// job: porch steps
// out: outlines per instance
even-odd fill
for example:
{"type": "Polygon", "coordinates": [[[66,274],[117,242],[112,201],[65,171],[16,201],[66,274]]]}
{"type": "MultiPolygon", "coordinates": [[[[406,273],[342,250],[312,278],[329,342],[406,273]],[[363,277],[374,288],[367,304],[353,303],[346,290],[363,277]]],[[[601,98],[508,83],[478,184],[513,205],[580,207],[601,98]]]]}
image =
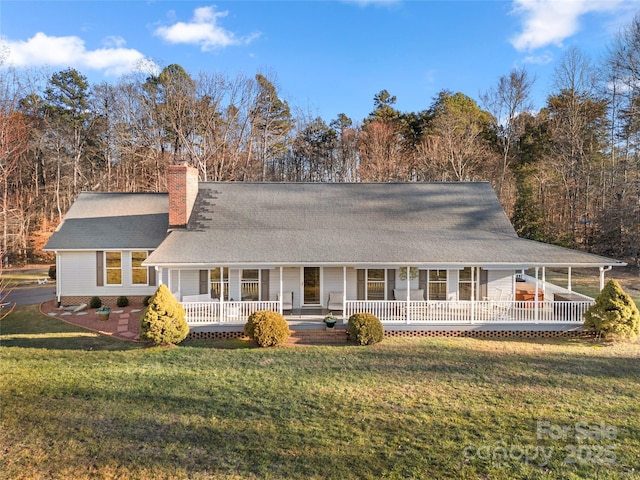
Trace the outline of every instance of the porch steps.
{"type": "Polygon", "coordinates": [[[313,329],[291,330],[291,335],[286,343],[289,345],[346,345],[348,337],[345,328],[324,328],[322,329],[313,329]]]}

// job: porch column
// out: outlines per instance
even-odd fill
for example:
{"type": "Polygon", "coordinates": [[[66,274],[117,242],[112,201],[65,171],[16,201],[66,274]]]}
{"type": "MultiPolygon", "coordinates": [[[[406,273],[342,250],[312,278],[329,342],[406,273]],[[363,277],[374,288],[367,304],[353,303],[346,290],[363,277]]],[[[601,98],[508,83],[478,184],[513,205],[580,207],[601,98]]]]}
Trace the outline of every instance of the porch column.
{"type": "Polygon", "coordinates": [[[158,279],[157,284],[158,282],[158,286],[163,284],[161,270],[162,272],[162,269],[156,266],[154,267],[156,274],[156,279],[158,279]]]}
{"type": "Polygon", "coordinates": [[[470,298],[471,304],[470,319],[470,323],[474,323],[475,317],[474,319],[475,309],[475,267],[471,267],[471,287],[470,298]]]}
{"type": "Polygon", "coordinates": [[[535,323],[538,323],[539,317],[539,306],[538,302],[539,282],[539,267],[535,267],[535,283],[534,304],[535,323]]]}
{"type": "Polygon", "coordinates": [[[567,287],[568,291],[572,291],[572,267],[568,267],[567,278],[567,287]]]}
{"type": "Polygon", "coordinates": [[[220,267],[220,321],[224,321],[225,320],[224,295],[224,267],[220,267]]]}
{"type": "Polygon", "coordinates": [[[278,295],[279,301],[279,313],[283,315],[283,268],[281,265],[279,268],[279,297],[278,295]]]}
{"type": "Polygon", "coordinates": [[[343,324],[347,323],[346,312],[346,299],[347,277],[347,267],[343,265],[343,296],[342,300],[343,306],[343,324]]]}
{"type": "Polygon", "coordinates": [[[407,298],[407,308],[406,323],[409,324],[410,322],[410,318],[411,306],[410,301],[411,303],[410,290],[410,266],[406,266],[406,276],[407,298]]]}
{"type": "Polygon", "coordinates": [[[545,299],[546,287],[546,268],[544,265],[542,268],[542,286],[543,300],[545,299]]]}

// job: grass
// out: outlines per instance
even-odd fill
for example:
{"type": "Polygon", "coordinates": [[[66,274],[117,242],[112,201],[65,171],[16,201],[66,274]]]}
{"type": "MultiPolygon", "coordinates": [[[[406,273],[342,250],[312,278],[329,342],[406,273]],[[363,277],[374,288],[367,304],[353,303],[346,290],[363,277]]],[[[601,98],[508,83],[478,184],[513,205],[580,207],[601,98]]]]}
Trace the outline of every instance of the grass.
{"type": "Polygon", "coordinates": [[[45,266],[43,267],[39,267],[20,269],[3,269],[0,273],[5,285],[11,286],[15,286],[31,284],[35,284],[39,279],[48,278],[49,266],[45,266]]]}
{"type": "Polygon", "coordinates": [[[36,307],[22,307],[0,322],[1,402],[0,447],[3,457],[0,478],[101,478],[354,479],[405,478],[520,479],[640,478],[640,344],[608,345],[585,340],[507,341],[463,339],[388,339],[376,346],[254,348],[242,341],[191,341],[174,348],[148,348],[89,333],[38,314],[36,307]]]}

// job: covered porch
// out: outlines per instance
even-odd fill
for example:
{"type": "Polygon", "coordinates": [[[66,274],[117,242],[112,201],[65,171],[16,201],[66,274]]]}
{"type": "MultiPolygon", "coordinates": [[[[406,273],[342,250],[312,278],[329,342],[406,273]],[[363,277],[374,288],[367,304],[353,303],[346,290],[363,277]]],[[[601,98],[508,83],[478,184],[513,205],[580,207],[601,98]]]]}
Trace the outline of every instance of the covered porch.
{"type": "MultiPolygon", "coordinates": [[[[353,313],[370,313],[378,317],[387,328],[436,328],[481,325],[510,325],[516,328],[539,325],[578,326],[583,323],[583,314],[593,302],[592,298],[571,291],[570,276],[567,289],[545,281],[545,267],[534,267],[534,275],[525,275],[523,268],[443,266],[436,268],[412,266],[401,267],[385,265],[361,266],[263,266],[257,268],[218,267],[206,269],[175,269],[164,272],[170,288],[185,307],[188,323],[193,328],[242,327],[252,313],[259,310],[270,310],[282,313],[291,325],[306,328],[324,328],[323,318],[331,312],[343,326],[353,313]]],[[[603,286],[605,269],[601,269],[601,282],[603,286]]]]}

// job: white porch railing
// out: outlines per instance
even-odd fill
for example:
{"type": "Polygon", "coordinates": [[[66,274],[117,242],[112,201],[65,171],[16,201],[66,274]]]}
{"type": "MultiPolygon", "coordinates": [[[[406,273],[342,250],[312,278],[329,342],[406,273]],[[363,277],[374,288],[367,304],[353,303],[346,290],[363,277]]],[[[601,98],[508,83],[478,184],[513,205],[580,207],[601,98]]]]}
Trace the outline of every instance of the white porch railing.
{"type": "Polygon", "coordinates": [[[252,301],[248,302],[234,301],[232,302],[183,302],[182,304],[185,309],[187,324],[195,326],[209,324],[243,324],[247,322],[249,316],[256,311],[261,310],[266,310],[279,311],[279,302],[275,301],[252,301]]]}
{"type": "Polygon", "coordinates": [[[526,301],[429,301],[354,301],[349,300],[346,304],[345,318],[349,318],[354,313],[372,313],[384,323],[389,324],[404,324],[493,323],[583,323],[583,316],[588,307],[593,304],[593,300],[575,301],[542,301],[538,302],[526,301]]]}
{"type": "MultiPolygon", "coordinates": [[[[545,323],[567,323],[578,324],[583,323],[583,316],[588,307],[593,304],[593,300],[575,301],[480,301],[475,302],[465,301],[391,301],[361,301],[347,300],[344,318],[348,319],[353,313],[371,313],[386,324],[419,324],[522,323],[526,324],[545,323]]],[[[231,302],[183,302],[187,317],[187,323],[194,326],[210,324],[244,324],[252,313],[258,310],[266,310],[279,311],[279,301],[254,301],[248,302],[235,301],[231,302]]]]}

